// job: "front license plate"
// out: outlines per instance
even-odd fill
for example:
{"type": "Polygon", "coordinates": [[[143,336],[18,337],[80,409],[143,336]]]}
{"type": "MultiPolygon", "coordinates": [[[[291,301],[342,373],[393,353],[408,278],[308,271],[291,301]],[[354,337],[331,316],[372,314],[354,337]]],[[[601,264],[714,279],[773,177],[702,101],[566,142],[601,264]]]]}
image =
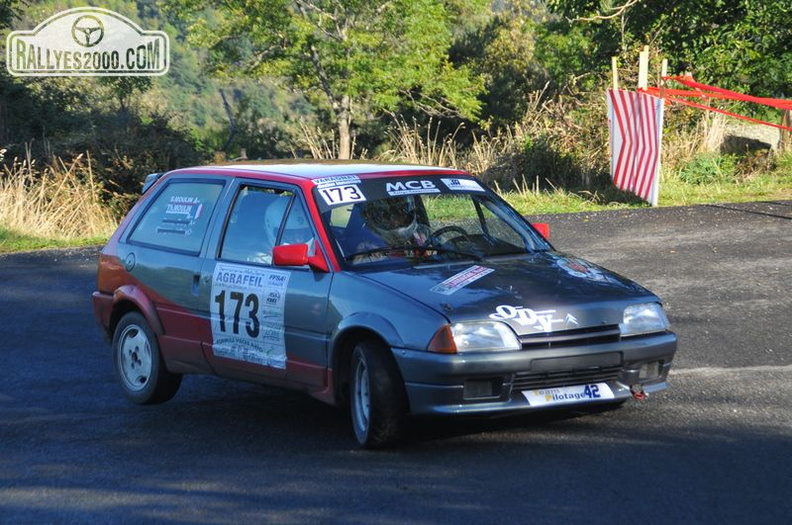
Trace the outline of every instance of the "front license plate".
{"type": "Polygon", "coordinates": [[[596,383],[594,384],[521,391],[531,406],[543,406],[571,404],[604,400],[614,399],[614,395],[609,386],[605,383],[596,383]]]}

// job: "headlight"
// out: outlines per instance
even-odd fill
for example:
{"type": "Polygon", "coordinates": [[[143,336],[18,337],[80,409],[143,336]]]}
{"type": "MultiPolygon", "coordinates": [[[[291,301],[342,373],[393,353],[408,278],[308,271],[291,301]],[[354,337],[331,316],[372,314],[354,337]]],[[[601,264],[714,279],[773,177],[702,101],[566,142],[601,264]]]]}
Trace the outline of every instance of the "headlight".
{"type": "Polygon", "coordinates": [[[481,322],[463,322],[445,326],[436,333],[429,345],[428,350],[441,353],[461,353],[483,351],[507,351],[520,350],[522,347],[514,331],[507,324],[497,321],[483,321],[481,322]]]}
{"type": "Polygon", "coordinates": [[[629,306],[624,310],[623,321],[620,326],[622,336],[630,336],[655,332],[666,331],[669,327],[669,322],[660,304],[658,303],[643,303],[629,306]]]}

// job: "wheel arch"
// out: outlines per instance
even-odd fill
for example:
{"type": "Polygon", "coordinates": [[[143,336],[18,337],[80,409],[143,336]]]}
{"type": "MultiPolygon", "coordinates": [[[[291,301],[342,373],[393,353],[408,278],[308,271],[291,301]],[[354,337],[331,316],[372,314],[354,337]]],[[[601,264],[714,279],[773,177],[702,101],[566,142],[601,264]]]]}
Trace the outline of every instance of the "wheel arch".
{"type": "Polygon", "coordinates": [[[157,314],[153,303],[137,286],[131,285],[127,285],[119,288],[113,293],[113,305],[108,328],[108,332],[112,336],[116,327],[123,316],[131,312],[136,311],[140,313],[146,320],[154,333],[158,336],[163,334],[164,332],[161,322],[157,314]]]}
{"type": "MultiPolygon", "coordinates": [[[[352,354],[357,343],[364,340],[373,340],[388,348],[402,346],[402,340],[395,328],[388,320],[376,315],[368,313],[363,313],[352,316],[340,324],[332,340],[331,347],[331,364],[333,372],[333,395],[337,406],[347,405],[349,398],[350,366],[352,354]]],[[[398,368],[398,364],[394,359],[394,363],[398,368]]]]}

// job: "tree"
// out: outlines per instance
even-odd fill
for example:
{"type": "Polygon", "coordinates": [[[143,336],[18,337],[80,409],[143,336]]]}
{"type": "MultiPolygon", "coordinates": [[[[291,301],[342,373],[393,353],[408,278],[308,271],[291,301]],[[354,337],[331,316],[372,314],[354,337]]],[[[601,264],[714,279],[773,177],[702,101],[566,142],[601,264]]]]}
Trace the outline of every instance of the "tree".
{"type": "Polygon", "coordinates": [[[485,92],[481,97],[483,103],[482,118],[495,127],[507,126],[522,119],[533,104],[538,92],[548,99],[570,87],[581,89],[590,88],[593,81],[586,79],[593,66],[590,54],[594,49],[582,26],[572,26],[565,20],[550,15],[544,3],[539,0],[501,0],[486,24],[458,39],[453,49],[458,61],[467,63],[486,80],[485,92]]]}
{"type": "Polygon", "coordinates": [[[152,85],[151,77],[137,76],[118,76],[114,77],[99,77],[100,84],[108,87],[118,103],[118,110],[123,113],[127,113],[129,110],[130,101],[136,92],[141,93],[148,91],[152,85]]]}
{"type": "Polygon", "coordinates": [[[792,95],[792,4],[787,0],[620,0],[602,2],[598,0],[547,0],[547,4],[556,12],[579,23],[586,24],[596,37],[604,66],[608,64],[607,55],[619,54],[629,48],[650,45],[668,55],[673,71],[691,71],[701,81],[717,83],[734,90],[748,92],[754,95],[782,97],[792,95]]]}
{"type": "Polygon", "coordinates": [[[279,78],[318,107],[327,109],[338,134],[339,158],[351,158],[353,124],[378,112],[393,110],[406,100],[412,105],[426,112],[475,118],[480,110],[477,96],[484,83],[466,67],[455,67],[448,58],[454,29],[466,19],[483,11],[486,6],[485,0],[229,0],[206,3],[195,0],[181,0],[173,10],[188,22],[191,41],[209,50],[211,68],[219,75],[244,75],[259,78],[279,78]]]}
{"type": "Polygon", "coordinates": [[[17,14],[21,0],[2,0],[0,3],[0,29],[5,29],[10,27],[17,14]]]}

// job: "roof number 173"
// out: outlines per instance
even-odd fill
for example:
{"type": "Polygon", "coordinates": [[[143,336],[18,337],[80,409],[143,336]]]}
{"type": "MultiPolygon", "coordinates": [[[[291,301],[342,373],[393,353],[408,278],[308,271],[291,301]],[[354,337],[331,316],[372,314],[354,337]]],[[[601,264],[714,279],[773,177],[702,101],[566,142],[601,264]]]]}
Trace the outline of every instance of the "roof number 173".
{"type": "Polygon", "coordinates": [[[345,185],[347,186],[342,186],[323,188],[318,191],[328,205],[335,205],[339,204],[361,202],[366,201],[365,197],[357,185],[345,185]]]}

